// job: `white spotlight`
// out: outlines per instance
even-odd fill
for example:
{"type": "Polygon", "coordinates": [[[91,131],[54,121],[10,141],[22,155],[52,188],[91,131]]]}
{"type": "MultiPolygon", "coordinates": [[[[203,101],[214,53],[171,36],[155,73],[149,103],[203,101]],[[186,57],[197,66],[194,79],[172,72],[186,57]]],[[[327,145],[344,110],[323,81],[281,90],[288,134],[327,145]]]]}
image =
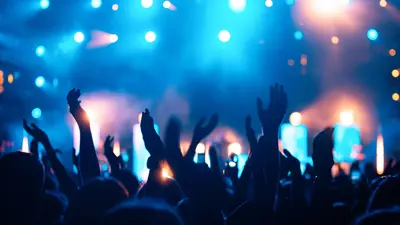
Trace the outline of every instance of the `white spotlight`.
{"type": "Polygon", "coordinates": [[[229,6],[233,11],[237,12],[241,12],[245,9],[246,5],[246,0],[230,0],[229,2],[229,6]]]}
{"type": "Polygon", "coordinates": [[[220,41],[223,42],[227,42],[229,41],[231,37],[230,33],[226,30],[222,30],[222,32],[221,30],[218,36],[220,41]]]}
{"type": "Polygon", "coordinates": [[[101,0],[92,0],[91,4],[93,8],[99,8],[101,6],[102,2],[101,0]]]}
{"type": "Polygon", "coordinates": [[[142,7],[146,8],[150,8],[153,4],[153,0],[141,0],[141,3],[142,7]]]}

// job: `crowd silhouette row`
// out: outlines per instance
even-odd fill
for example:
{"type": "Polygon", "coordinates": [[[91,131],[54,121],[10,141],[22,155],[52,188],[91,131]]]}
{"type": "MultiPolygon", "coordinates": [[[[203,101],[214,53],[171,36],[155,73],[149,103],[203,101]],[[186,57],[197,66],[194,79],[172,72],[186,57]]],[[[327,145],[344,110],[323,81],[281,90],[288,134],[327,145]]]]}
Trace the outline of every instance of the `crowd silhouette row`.
{"type": "MultiPolygon", "coordinates": [[[[154,129],[154,122],[148,109],[143,112],[140,126],[145,146],[150,155],[146,166],[151,170],[146,183],[141,185],[136,177],[126,169],[119,157],[114,154],[112,149],[113,137],[107,136],[104,145],[104,152],[110,166],[110,176],[104,177],[101,173],[87,113],[81,106],[80,91],[76,89],[71,90],[66,97],[70,112],[78,125],[80,132],[80,147],[78,156],[72,153],[73,162],[78,170],[78,174],[72,173],[65,168],[58,158],[58,150],[53,147],[46,133],[34,124],[23,123],[24,130],[33,137],[30,146],[30,153],[14,152],[3,154],[0,159],[0,225],[54,225],[58,224],[73,225],[213,225],[282,224],[305,225],[333,224],[338,225],[352,224],[361,225],[379,224],[400,225],[400,212],[397,207],[400,203],[400,195],[396,194],[400,187],[400,180],[397,174],[400,170],[400,164],[389,160],[383,177],[373,173],[373,168],[366,166],[360,180],[355,182],[344,172],[333,178],[331,171],[334,164],[333,155],[333,128],[329,127],[323,130],[313,139],[312,150],[313,167],[307,167],[308,179],[302,173],[299,160],[292,156],[289,151],[280,152],[278,146],[278,132],[289,101],[282,85],[276,84],[271,86],[268,106],[264,108],[262,99],[257,99],[258,118],[262,125],[263,135],[257,139],[249,116],[243,122],[250,148],[249,157],[239,178],[236,171],[220,167],[217,147],[209,147],[210,167],[203,163],[195,163],[193,159],[196,153],[196,146],[212,132],[218,124],[218,115],[214,114],[206,124],[204,117],[196,124],[190,146],[186,154],[182,155],[180,144],[181,125],[179,120],[173,117],[168,121],[163,141],[154,129]],[[173,178],[162,179],[162,166],[166,162],[173,172],[173,178]],[[39,158],[39,143],[45,150],[45,154],[39,158]]],[[[352,168],[360,169],[359,163],[355,163],[352,168]]]]}

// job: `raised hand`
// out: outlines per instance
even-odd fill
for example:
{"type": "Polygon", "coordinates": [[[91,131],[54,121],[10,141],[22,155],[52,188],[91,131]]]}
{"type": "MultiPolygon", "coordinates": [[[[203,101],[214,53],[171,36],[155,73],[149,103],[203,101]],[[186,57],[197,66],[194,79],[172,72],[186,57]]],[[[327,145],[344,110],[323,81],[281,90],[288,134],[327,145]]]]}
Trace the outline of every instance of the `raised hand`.
{"type": "Polygon", "coordinates": [[[276,84],[270,87],[270,97],[269,106],[265,109],[264,109],[262,100],[259,97],[257,100],[257,104],[258,116],[263,126],[264,132],[266,128],[271,129],[278,129],[281,122],[286,112],[288,102],[286,93],[282,85],[276,84]]]}
{"type": "Polygon", "coordinates": [[[33,139],[30,144],[30,152],[38,158],[39,158],[39,146],[38,148],[39,143],[38,140],[34,139],[33,139]]]}
{"type": "Polygon", "coordinates": [[[111,169],[111,173],[117,173],[120,169],[120,162],[118,158],[114,153],[113,151],[113,147],[114,137],[112,137],[109,135],[108,135],[105,140],[104,145],[104,155],[105,155],[107,159],[111,169]]]}
{"type": "Polygon", "coordinates": [[[72,113],[80,106],[81,100],[80,102],[79,98],[81,95],[80,91],[81,90],[73,88],[75,89],[70,90],[67,96],[67,102],[70,108],[71,113],[72,113]]]}
{"type": "Polygon", "coordinates": [[[79,168],[79,156],[76,155],[76,151],[75,148],[72,148],[72,159],[73,165],[75,165],[78,170],[79,168]]]}
{"type": "Polygon", "coordinates": [[[332,127],[328,127],[322,131],[314,138],[313,143],[313,152],[312,157],[314,164],[314,169],[319,171],[322,170],[326,172],[331,170],[332,166],[334,165],[333,152],[334,143],[333,140],[333,134],[334,130],[332,127]]]}
{"type": "Polygon", "coordinates": [[[111,156],[111,155],[115,156],[114,152],[113,151],[113,145],[114,137],[112,137],[109,135],[108,135],[105,140],[104,145],[104,154],[107,156],[111,156]]]}
{"type": "Polygon", "coordinates": [[[203,139],[209,135],[216,127],[219,119],[217,114],[213,114],[211,118],[208,123],[204,126],[203,125],[205,121],[205,117],[201,118],[196,125],[193,134],[193,139],[200,142],[203,139]]]}
{"type": "Polygon", "coordinates": [[[176,118],[173,117],[169,119],[166,129],[164,139],[164,143],[166,151],[166,158],[169,164],[177,175],[178,177],[180,174],[179,172],[181,165],[182,167],[181,163],[183,158],[180,147],[180,140],[181,122],[176,118]]]}
{"type": "Polygon", "coordinates": [[[284,149],[284,154],[285,154],[287,158],[286,158],[290,172],[295,176],[301,176],[301,172],[300,161],[289,152],[288,150],[284,149]]]}
{"type": "Polygon", "coordinates": [[[140,125],[142,134],[146,149],[147,149],[151,156],[158,158],[157,160],[161,159],[163,157],[164,147],[162,142],[154,127],[154,121],[150,114],[150,112],[148,109],[144,109],[146,110],[142,113],[142,117],[140,125]]]}
{"type": "Polygon", "coordinates": [[[247,115],[245,125],[247,138],[249,142],[250,146],[250,151],[249,158],[251,158],[253,152],[256,151],[257,147],[257,139],[255,135],[255,132],[251,125],[251,117],[247,115]]]}
{"type": "Polygon", "coordinates": [[[192,140],[188,151],[185,157],[185,159],[192,160],[195,155],[197,145],[213,131],[216,127],[218,123],[219,119],[217,114],[213,114],[211,118],[208,123],[204,126],[203,125],[205,121],[205,117],[201,118],[196,125],[193,134],[192,140]]]}
{"type": "Polygon", "coordinates": [[[26,120],[23,120],[23,126],[25,131],[30,135],[37,141],[42,143],[44,145],[50,144],[49,138],[48,138],[47,134],[38,127],[33,123],[32,122],[29,126],[26,120]]]}
{"type": "Polygon", "coordinates": [[[219,163],[217,150],[214,146],[210,147],[209,152],[210,161],[211,167],[211,171],[212,171],[217,174],[222,175],[219,163]]]}

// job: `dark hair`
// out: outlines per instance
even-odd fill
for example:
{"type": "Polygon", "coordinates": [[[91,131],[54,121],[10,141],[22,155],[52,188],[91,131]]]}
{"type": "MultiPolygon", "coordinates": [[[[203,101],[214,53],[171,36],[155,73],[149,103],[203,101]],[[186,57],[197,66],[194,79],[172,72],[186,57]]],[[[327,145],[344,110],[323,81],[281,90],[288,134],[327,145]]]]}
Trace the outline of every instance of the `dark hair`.
{"type": "Polygon", "coordinates": [[[102,225],[130,225],[134,224],[147,225],[159,225],[163,224],[172,225],[183,225],[181,219],[175,211],[171,207],[164,203],[159,201],[154,201],[148,199],[144,200],[130,200],[123,203],[115,207],[107,212],[103,218],[102,225]]]}
{"type": "Polygon", "coordinates": [[[99,219],[106,211],[110,209],[124,200],[128,198],[128,192],[122,184],[116,180],[111,178],[100,178],[100,177],[86,183],[81,189],[79,189],[76,195],[72,200],[67,210],[65,218],[66,223],[75,225],[80,224],[93,224],[97,223],[99,219]]]}

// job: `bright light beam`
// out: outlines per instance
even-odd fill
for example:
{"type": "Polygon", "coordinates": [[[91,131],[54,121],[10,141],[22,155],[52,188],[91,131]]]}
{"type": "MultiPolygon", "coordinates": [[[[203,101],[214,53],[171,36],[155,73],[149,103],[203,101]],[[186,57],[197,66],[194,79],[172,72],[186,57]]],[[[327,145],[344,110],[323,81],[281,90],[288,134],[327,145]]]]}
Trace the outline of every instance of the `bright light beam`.
{"type": "Polygon", "coordinates": [[[384,170],[384,143],[383,139],[382,134],[379,134],[377,138],[376,158],[376,170],[379,175],[383,174],[384,170]]]}

